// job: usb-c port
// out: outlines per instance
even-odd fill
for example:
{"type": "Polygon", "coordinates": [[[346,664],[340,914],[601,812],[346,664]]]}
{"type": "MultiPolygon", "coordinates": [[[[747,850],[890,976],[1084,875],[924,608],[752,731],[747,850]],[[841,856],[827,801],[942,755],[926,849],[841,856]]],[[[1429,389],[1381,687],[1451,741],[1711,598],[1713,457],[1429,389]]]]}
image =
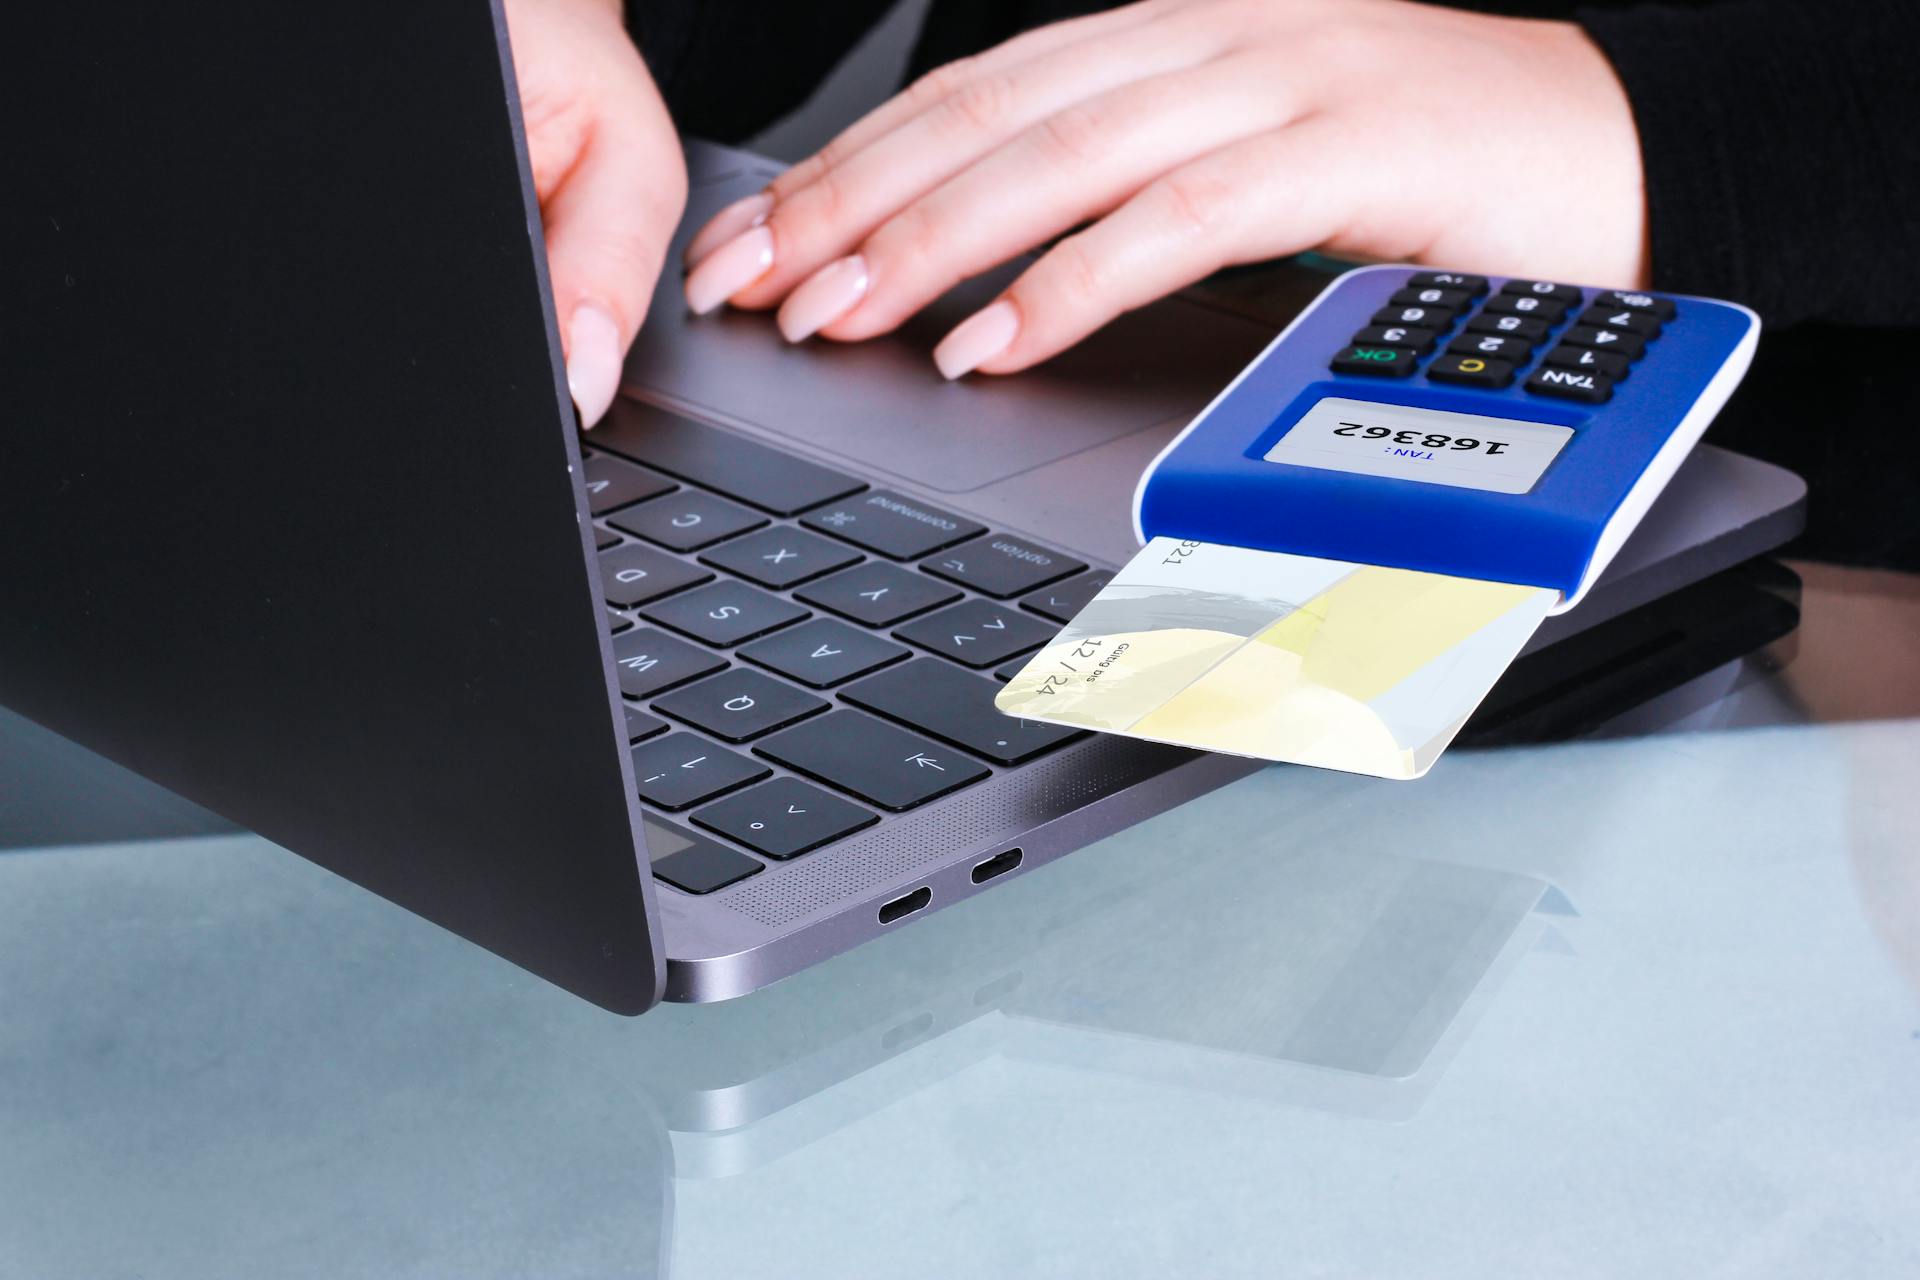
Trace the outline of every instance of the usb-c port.
{"type": "Polygon", "coordinates": [[[973,883],[980,884],[1018,868],[1023,859],[1023,851],[1016,847],[990,857],[973,866],[971,877],[973,883]]]}
{"type": "Polygon", "coordinates": [[[878,913],[878,921],[883,924],[889,924],[926,907],[930,902],[932,897],[930,888],[923,886],[910,893],[882,905],[878,913]]]}

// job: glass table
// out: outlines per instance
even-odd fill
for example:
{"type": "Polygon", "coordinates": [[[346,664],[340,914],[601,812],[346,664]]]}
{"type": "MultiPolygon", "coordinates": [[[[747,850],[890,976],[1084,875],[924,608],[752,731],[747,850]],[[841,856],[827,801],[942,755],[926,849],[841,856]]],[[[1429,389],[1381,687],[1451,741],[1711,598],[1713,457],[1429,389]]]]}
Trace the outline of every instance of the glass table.
{"type": "Polygon", "coordinates": [[[1806,587],[1798,632],[1566,743],[1458,751],[1412,786],[1275,767],[758,994],[718,1006],[665,1006],[636,1021],[603,1014],[256,837],[200,829],[155,805],[124,831],[102,805],[137,798],[119,776],[27,793],[26,774],[65,748],[11,719],[13,783],[0,785],[0,1093],[0,1277],[649,1277],[1894,1276],[1920,1273],[1920,579],[1799,565],[1806,587]]]}

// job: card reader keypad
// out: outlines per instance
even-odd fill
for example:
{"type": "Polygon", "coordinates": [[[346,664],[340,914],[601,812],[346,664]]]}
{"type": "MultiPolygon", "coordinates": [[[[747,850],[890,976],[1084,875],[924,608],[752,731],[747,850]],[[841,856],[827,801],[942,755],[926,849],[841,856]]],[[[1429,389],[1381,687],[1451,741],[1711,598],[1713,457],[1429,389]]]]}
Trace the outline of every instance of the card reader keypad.
{"type": "Polygon", "coordinates": [[[1499,392],[1517,386],[1521,393],[1597,404],[1606,402],[1679,311],[1672,299],[1619,289],[1587,293],[1576,286],[1549,281],[1509,279],[1490,293],[1486,277],[1448,272],[1416,272],[1411,275],[1328,362],[1334,373],[1375,378],[1409,379],[1423,373],[1428,381],[1499,392]]]}

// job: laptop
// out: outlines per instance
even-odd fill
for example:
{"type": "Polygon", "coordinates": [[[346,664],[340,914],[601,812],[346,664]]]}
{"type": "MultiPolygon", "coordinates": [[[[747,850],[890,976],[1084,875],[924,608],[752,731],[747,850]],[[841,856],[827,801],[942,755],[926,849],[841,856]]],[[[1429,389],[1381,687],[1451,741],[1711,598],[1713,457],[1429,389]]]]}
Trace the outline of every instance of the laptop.
{"type": "MultiPolygon", "coordinates": [[[[1256,763],[1000,719],[990,708],[998,677],[1046,639],[1133,549],[1126,503],[1140,468],[1275,331],[1230,281],[1131,313],[1070,354],[1020,377],[943,384],[926,358],[934,338],[1005,279],[975,280],[886,342],[786,347],[763,316],[688,318],[666,279],[608,421],[581,439],[569,405],[499,5],[260,7],[218,0],[188,9],[33,10],[6,69],[18,87],[64,105],[59,127],[23,140],[0,255],[8,285],[5,460],[0,466],[0,703],[610,1010],[735,997],[913,922],[1251,771],[1256,763]]],[[[1777,467],[1701,447],[1584,605],[1541,630],[1536,651],[1761,555],[1799,531],[1805,486],[1777,467]]],[[[694,145],[688,227],[776,170],[750,153],[694,145]]],[[[1293,264],[1260,296],[1302,305],[1327,276],[1293,264]]]]}

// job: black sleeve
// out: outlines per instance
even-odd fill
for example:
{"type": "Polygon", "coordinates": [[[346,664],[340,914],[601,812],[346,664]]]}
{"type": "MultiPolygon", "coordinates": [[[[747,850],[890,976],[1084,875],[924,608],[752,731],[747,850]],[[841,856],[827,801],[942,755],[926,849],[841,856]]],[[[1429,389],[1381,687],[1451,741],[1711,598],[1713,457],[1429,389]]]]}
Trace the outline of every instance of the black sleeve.
{"type": "Polygon", "coordinates": [[[792,0],[626,0],[628,26],[682,132],[733,143],[763,129],[802,104],[840,59],[890,7],[890,0],[838,0],[825,4],[796,3],[792,0]]]}
{"type": "Polygon", "coordinates": [[[1856,0],[1844,5],[1812,0],[1730,0],[1686,9],[1657,5],[1580,12],[1579,19],[1614,65],[1632,103],[1642,144],[1655,287],[1745,301],[1772,327],[1815,319],[1855,325],[1920,325],[1920,101],[1912,58],[1920,43],[1920,7],[1905,0],[1856,0]]]}

